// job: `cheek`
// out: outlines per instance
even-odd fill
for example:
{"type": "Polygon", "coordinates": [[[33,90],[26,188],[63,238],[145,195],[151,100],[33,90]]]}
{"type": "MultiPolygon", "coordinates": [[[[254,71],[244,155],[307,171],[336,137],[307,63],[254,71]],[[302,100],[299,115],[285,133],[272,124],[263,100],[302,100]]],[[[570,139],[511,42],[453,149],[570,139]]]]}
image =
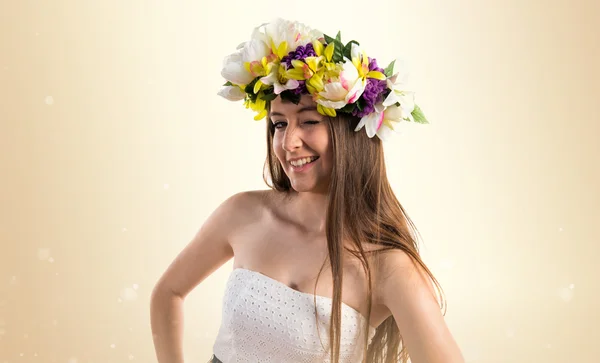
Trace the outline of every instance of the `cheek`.
{"type": "Polygon", "coordinates": [[[328,136],[321,136],[317,141],[319,146],[320,145],[321,145],[320,149],[320,153],[323,155],[327,156],[329,158],[332,156],[333,152],[333,145],[328,136]]]}
{"type": "Polygon", "coordinates": [[[314,145],[320,145],[319,149],[314,150],[319,153],[320,157],[322,160],[322,164],[324,168],[328,170],[332,168],[333,162],[333,149],[331,143],[329,143],[327,139],[322,139],[324,140],[317,140],[320,141],[314,145]]]}
{"type": "Polygon", "coordinates": [[[284,154],[284,152],[281,145],[282,145],[281,142],[277,136],[274,136],[272,143],[272,148],[274,152],[278,159],[281,159],[285,157],[284,154]]]}

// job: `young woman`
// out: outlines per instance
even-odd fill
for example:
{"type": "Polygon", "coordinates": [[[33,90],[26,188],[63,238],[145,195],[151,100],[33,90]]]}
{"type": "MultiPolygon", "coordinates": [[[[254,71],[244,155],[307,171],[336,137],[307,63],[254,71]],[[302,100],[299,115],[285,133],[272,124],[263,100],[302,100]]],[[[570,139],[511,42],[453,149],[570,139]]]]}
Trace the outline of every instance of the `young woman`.
{"type": "Polygon", "coordinates": [[[199,283],[232,258],[235,262],[224,293],[222,322],[210,362],[290,362],[375,363],[406,362],[410,356],[412,363],[464,363],[461,352],[444,321],[442,303],[438,303],[435,285],[441,298],[441,288],[419,255],[415,228],[395,196],[386,176],[382,143],[401,121],[427,122],[413,100],[413,93],[405,89],[392,63],[385,70],[360,50],[358,42],[342,43],[340,35],[333,38],[298,23],[279,20],[255,29],[251,39],[225,59],[222,73],[227,82],[220,94],[231,100],[245,100],[246,106],[258,112],[256,119],[266,118],[268,154],[265,165],[265,180],[270,189],[237,193],[224,201],[205,222],[191,242],[168,268],[155,287],[151,304],[151,321],[156,352],[159,363],[182,363],[183,299],[199,283]]]}

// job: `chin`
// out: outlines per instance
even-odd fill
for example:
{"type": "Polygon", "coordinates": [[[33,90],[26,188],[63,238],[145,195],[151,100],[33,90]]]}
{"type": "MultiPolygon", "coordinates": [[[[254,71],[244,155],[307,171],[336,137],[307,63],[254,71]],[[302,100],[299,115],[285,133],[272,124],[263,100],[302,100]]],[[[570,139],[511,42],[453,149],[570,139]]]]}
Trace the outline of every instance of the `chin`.
{"type": "Polygon", "coordinates": [[[303,183],[298,185],[297,183],[296,185],[292,183],[291,188],[295,191],[299,193],[305,192],[322,193],[326,192],[327,191],[327,187],[322,185],[316,184],[307,184],[303,183]]]}

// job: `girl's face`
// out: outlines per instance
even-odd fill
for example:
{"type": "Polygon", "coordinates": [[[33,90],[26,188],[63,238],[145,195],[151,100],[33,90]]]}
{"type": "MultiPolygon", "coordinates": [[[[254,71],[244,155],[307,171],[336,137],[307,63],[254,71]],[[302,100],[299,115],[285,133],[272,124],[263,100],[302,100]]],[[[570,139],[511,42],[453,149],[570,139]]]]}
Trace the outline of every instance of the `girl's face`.
{"type": "Polygon", "coordinates": [[[283,102],[279,96],[271,102],[270,111],[270,119],[275,129],[273,137],[273,149],[284,171],[290,180],[292,188],[298,192],[308,192],[327,193],[333,166],[333,154],[329,124],[329,118],[320,114],[316,109],[317,105],[309,95],[303,95],[298,105],[291,102],[283,102]]]}

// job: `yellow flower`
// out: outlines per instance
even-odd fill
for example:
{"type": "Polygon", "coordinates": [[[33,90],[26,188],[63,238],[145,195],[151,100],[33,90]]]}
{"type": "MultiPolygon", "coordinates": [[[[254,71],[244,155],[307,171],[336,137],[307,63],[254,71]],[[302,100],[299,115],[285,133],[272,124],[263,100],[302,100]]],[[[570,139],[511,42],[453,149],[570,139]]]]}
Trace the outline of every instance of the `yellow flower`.
{"type": "Polygon", "coordinates": [[[336,112],[335,109],[323,106],[324,105],[318,104],[317,105],[317,111],[321,114],[327,116],[334,117],[336,116],[336,112]]]}
{"type": "Polygon", "coordinates": [[[257,95],[256,101],[254,102],[253,102],[249,99],[246,100],[245,103],[246,108],[249,108],[258,113],[254,118],[254,120],[260,120],[267,116],[267,112],[266,105],[266,101],[261,98],[265,95],[261,92],[257,95]]]}
{"type": "Polygon", "coordinates": [[[283,64],[279,63],[269,63],[267,70],[268,75],[260,79],[260,82],[267,85],[272,85],[274,88],[274,93],[277,95],[286,90],[296,89],[299,85],[298,80],[292,79],[288,79],[286,76],[286,68],[283,64]]]}
{"type": "Polygon", "coordinates": [[[360,50],[359,46],[355,43],[352,43],[351,48],[351,61],[358,71],[360,77],[364,80],[367,78],[372,78],[380,80],[386,80],[386,76],[382,73],[378,71],[369,71],[369,60],[366,52],[360,50]]]}
{"type": "Polygon", "coordinates": [[[322,91],[324,86],[323,78],[326,69],[323,66],[324,57],[320,56],[313,56],[309,57],[306,57],[304,61],[300,60],[292,60],[292,68],[287,71],[287,77],[291,79],[300,80],[304,80],[308,91],[312,94],[322,91]]]}

